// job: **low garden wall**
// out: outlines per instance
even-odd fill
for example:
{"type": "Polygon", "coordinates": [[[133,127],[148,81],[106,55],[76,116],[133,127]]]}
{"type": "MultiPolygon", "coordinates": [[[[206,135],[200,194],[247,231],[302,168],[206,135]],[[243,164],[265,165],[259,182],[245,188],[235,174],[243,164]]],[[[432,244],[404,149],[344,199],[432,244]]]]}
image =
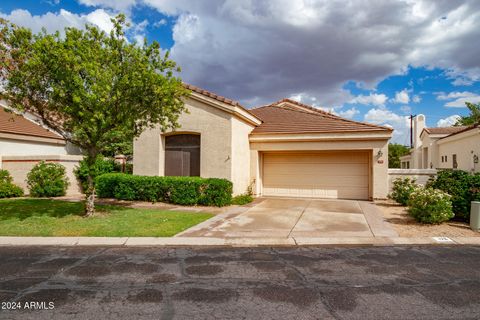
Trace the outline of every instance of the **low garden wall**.
{"type": "Polygon", "coordinates": [[[438,170],[434,169],[388,169],[388,182],[389,194],[392,190],[393,182],[394,181],[399,178],[406,178],[415,179],[417,184],[425,185],[430,178],[436,176],[438,170]]]}
{"type": "Polygon", "coordinates": [[[0,156],[0,169],[8,170],[13,179],[14,183],[22,188],[27,195],[28,193],[28,189],[26,179],[27,179],[27,175],[35,165],[41,161],[58,163],[65,166],[67,176],[69,181],[69,185],[66,192],[66,195],[77,195],[82,193],[80,185],[77,180],[73,171],[79,164],[83,157],[78,155],[47,155],[43,156],[0,156]]]}

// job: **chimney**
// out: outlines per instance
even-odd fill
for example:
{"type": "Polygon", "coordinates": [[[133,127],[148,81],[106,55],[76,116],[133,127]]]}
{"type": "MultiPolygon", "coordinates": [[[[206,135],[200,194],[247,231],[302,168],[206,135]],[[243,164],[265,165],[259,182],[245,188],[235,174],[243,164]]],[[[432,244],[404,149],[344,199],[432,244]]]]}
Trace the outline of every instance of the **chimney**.
{"type": "Polygon", "coordinates": [[[413,145],[415,149],[421,147],[421,143],[420,136],[422,132],[425,127],[425,115],[421,114],[419,114],[414,118],[413,131],[413,138],[414,142],[413,145]]]}

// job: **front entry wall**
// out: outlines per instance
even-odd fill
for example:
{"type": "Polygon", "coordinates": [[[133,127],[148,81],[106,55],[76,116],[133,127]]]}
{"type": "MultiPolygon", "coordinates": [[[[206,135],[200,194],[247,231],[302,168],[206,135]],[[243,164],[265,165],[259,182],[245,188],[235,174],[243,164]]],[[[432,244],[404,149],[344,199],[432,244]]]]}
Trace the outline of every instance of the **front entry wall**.
{"type": "Polygon", "coordinates": [[[352,199],[368,200],[370,196],[369,191],[370,165],[370,152],[342,151],[329,151],[325,152],[263,153],[263,195],[268,196],[309,197],[352,199]]]}

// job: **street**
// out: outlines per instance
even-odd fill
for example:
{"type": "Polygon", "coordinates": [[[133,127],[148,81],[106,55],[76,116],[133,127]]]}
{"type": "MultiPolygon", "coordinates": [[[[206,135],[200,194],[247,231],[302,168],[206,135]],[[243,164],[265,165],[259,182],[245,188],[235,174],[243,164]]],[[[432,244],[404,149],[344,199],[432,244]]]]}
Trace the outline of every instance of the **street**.
{"type": "Polygon", "coordinates": [[[480,247],[468,246],[418,246],[414,247],[335,247],[273,248],[183,248],[61,247],[0,247],[0,319],[478,319],[480,312],[480,247]]]}

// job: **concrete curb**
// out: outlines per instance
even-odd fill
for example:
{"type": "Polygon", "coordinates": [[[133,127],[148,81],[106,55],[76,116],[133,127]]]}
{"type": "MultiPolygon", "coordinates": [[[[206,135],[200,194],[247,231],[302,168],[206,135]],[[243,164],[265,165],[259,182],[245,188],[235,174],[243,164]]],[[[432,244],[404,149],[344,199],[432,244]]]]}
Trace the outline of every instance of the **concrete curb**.
{"type": "Polygon", "coordinates": [[[202,237],[12,237],[4,236],[0,238],[0,246],[101,246],[124,247],[167,247],[186,246],[190,247],[203,246],[251,247],[262,246],[343,246],[347,245],[374,246],[417,245],[480,245],[480,237],[456,237],[452,238],[442,237],[407,238],[397,237],[354,237],[332,238],[304,238],[300,237],[292,238],[224,238],[202,237]]]}

